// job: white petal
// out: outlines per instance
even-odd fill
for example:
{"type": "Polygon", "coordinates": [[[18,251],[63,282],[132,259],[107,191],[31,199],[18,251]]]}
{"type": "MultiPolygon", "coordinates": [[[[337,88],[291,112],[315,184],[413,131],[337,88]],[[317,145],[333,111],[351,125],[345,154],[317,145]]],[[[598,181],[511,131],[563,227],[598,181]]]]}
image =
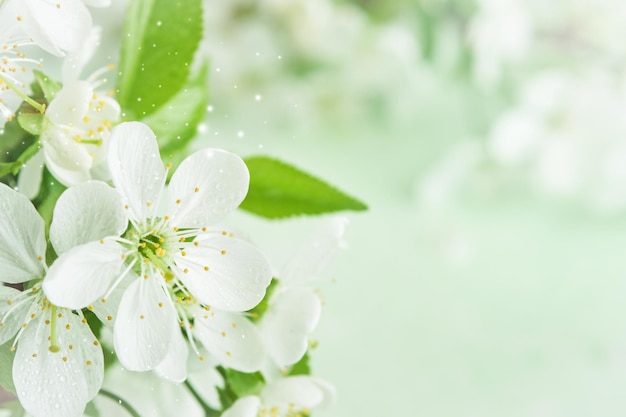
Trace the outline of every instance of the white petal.
{"type": "Polygon", "coordinates": [[[86,148],[78,143],[62,128],[52,125],[43,132],[41,139],[46,165],[55,178],[65,186],[71,186],[89,180],[91,177],[89,172],[93,161],[86,148]]]}
{"type": "Polygon", "coordinates": [[[22,304],[16,304],[11,300],[20,294],[20,291],[0,284],[0,346],[13,338],[28,318],[29,309],[32,307],[33,303],[26,301],[22,304]],[[6,318],[5,317],[10,310],[11,312],[6,318]]]}
{"type": "Polygon", "coordinates": [[[103,182],[93,181],[79,184],[64,191],[55,205],[53,219],[50,229],[50,240],[56,252],[60,255],[76,246],[101,239],[108,236],[119,236],[127,228],[128,220],[119,193],[103,182]]]}
{"type": "Polygon", "coordinates": [[[262,319],[260,329],[270,354],[279,366],[284,367],[295,363],[302,358],[308,347],[308,335],[316,328],[321,312],[321,302],[318,296],[309,288],[297,288],[280,293],[271,303],[262,319]]]}
{"type": "Polygon", "coordinates": [[[325,409],[330,407],[334,402],[336,398],[336,391],[334,386],[328,382],[322,379],[314,377],[311,377],[312,381],[320,388],[323,393],[323,401],[316,405],[316,409],[325,409]]]}
{"type": "MultiPolygon", "coordinates": [[[[51,102],[46,110],[45,115],[54,125],[63,126],[81,126],[83,123],[83,117],[87,114],[89,107],[89,103],[93,94],[93,90],[89,83],[84,81],[76,81],[71,83],[64,85],[51,102]]],[[[68,133],[67,136],[74,136],[68,133]]]]}
{"type": "Polygon", "coordinates": [[[97,393],[102,383],[103,375],[103,361],[102,350],[87,324],[81,323],[79,317],[64,309],[57,310],[61,316],[57,320],[57,341],[60,351],[56,353],[49,352],[50,325],[44,324],[43,318],[33,321],[19,339],[13,370],[14,381],[19,400],[25,409],[34,416],[59,417],[81,417],[86,405],[97,393]]]}
{"type": "Polygon", "coordinates": [[[88,35],[92,24],[91,15],[81,0],[57,0],[53,2],[42,0],[22,0],[23,7],[21,9],[24,29],[37,44],[48,52],[57,55],[62,55],[62,51],[70,51],[77,50],[88,35]]]}
{"type": "Polygon", "coordinates": [[[107,7],[111,4],[111,0],[84,0],[85,4],[92,7],[107,7]]]}
{"type": "Polygon", "coordinates": [[[179,325],[177,320],[172,320],[171,333],[171,341],[168,353],[162,362],[155,368],[155,372],[161,377],[167,380],[177,383],[184,382],[187,378],[187,371],[188,349],[187,344],[181,333],[181,328],[179,325]]]}
{"type": "Polygon", "coordinates": [[[23,194],[31,200],[35,198],[39,192],[42,178],[44,161],[44,154],[41,150],[28,160],[19,173],[17,188],[19,192],[23,194]]]}
{"type": "Polygon", "coordinates": [[[79,78],[81,72],[93,55],[100,43],[102,28],[98,26],[92,27],[88,37],[83,42],[80,48],[76,51],[67,55],[63,65],[63,75],[62,77],[64,86],[75,81],[79,78]]]}
{"type": "Polygon", "coordinates": [[[171,322],[176,314],[166,295],[159,284],[161,278],[157,273],[147,279],[137,278],[126,290],[121,301],[114,329],[114,345],[120,363],[129,370],[140,371],[147,371],[155,368],[163,361],[167,354],[170,346],[171,332],[171,322]]]}
{"type": "Polygon", "coordinates": [[[286,282],[293,283],[297,282],[304,283],[312,280],[329,267],[334,258],[345,245],[343,238],[348,221],[346,217],[340,216],[336,216],[325,220],[323,224],[300,246],[290,258],[289,262],[283,269],[279,277],[282,282],[286,282]]]}
{"type": "Polygon", "coordinates": [[[318,385],[312,377],[308,376],[293,376],[273,381],[265,386],[260,396],[264,405],[269,406],[283,404],[294,404],[297,409],[307,408],[310,409],[324,402],[325,391],[318,385]]]}
{"type": "Polygon", "coordinates": [[[262,341],[255,326],[246,318],[240,314],[212,309],[208,311],[200,309],[195,313],[195,335],[209,352],[225,366],[244,372],[254,372],[259,370],[265,356],[262,341]]]}
{"type": "Polygon", "coordinates": [[[146,219],[149,207],[153,207],[158,203],[158,199],[164,183],[165,172],[154,133],[145,124],[137,122],[127,122],[114,127],[110,140],[109,155],[109,167],[113,183],[122,196],[124,201],[129,207],[129,217],[134,220],[141,221],[146,219]]]}
{"type": "Polygon", "coordinates": [[[204,240],[199,240],[199,245],[185,250],[185,256],[180,252],[175,255],[175,262],[178,269],[178,275],[193,295],[202,303],[220,309],[232,311],[245,311],[255,306],[263,299],[267,287],[272,277],[272,271],[268,261],[259,250],[247,242],[242,240],[220,236],[204,240]],[[184,273],[185,268],[188,272],[184,273]]]}
{"type": "Polygon", "coordinates": [[[249,173],[246,165],[240,157],[232,153],[218,149],[203,149],[187,157],[179,166],[170,181],[168,197],[168,213],[172,225],[180,227],[202,227],[216,223],[238,207],[247,194],[249,182],[249,173]]]}
{"type": "Polygon", "coordinates": [[[259,397],[255,396],[248,396],[240,398],[228,409],[222,414],[222,417],[256,417],[258,413],[260,405],[260,401],[259,397]]]}
{"type": "Polygon", "coordinates": [[[46,242],[44,235],[44,223],[32,204],[26,197],[0,182],[0,282],[13,283],[20,283],[36,277],[42,277],[44,272],[42,262],[45,257],[46,242]]]}
{"type": "Polygon", "coordinates": [[[122,259],[123,249],[118,243],[108,238],[100,241],[92,242],[74,248],[60,256],[50,268],[44,280],[43,285],[44,292],[53,304],[74,309],[86,307],[104,295],[121,272],[124,260],[122,259]]]}
{"type": "MultiPolygon", "coordinates": [[[[102,298],[97,300],[91,304],[92,309],[90,309],[98,318],[103,324],[112,326],[106,331],[109,331],[111,336],[110,340],[112,344],[112,331],[121,301],[124,291],[120,286],[117,286],[107,297],[106,299],[102,298]]],[[[103,333],[100,333],[100,337],[103,337],[103,333]]]]}

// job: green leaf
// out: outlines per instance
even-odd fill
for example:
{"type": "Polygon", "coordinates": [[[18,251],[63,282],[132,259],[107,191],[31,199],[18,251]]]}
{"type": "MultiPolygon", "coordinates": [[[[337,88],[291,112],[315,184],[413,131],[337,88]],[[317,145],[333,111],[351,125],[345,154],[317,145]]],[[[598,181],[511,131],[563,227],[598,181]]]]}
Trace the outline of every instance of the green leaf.
{"type": "Polygon", "coordinates": [[[246,373],[234,370],[229,368],[225,370],[225,376],[228,385],[234,394],[239,398],[249,395],[258,395],[265,383],[264,379],[260,372],[250,373],[246,373]]]}
{"type": "Polygon", "coordinates": [[[196,134],[198,125],[204,118],[209,99],[208,92],[208,63],[205,63],[197,73],[189,79],[186,85],[173,97],[156,111],[141,120],[153,130],[157,138],[161,152],[165,158],[172,159],[174,155],[168,155],[182,150],[196,134]]]}
{"type": "Polygon", "coordinates": [[[120,70],[117,85],[119,103],[130,119],[139,119],[152,113],[168,101],[185,85],[195,53],[203,34],[203,23],[202,0],[159,1],[155,0],[132,0],[127,10],[120,61],[120,70]]]}
{"type": "Polygon", "coordinates": [[[311,370],[309,362],[309,355],[307,351],[302,358],[295,364],[291,368],[288,375],[290,376],[299,375],[311,375],[311,370]]]}
{"type": "Polygon", "coordinates": [[[84,414],[89,416],[92,417],[100,417],[101,414],[93,401],[90,401],[86,406],[86,408],[84,414]]]}
{"type": "Polygon", "coordinates": [[[16,176],[27,161],[38,152],[40,148],[40,144],[36,141],[23,151],[16,161],[10,162],[0,162],[0,178],[8,174],[12,174],[16,176]]]}
{"type": "Polygon", "coordinates": [[[12,368],[15,355],[15,351],[11,351],[12,340],[0,346],[0,384],[5,390],[13,393],[14,394],[16,393],[12,377],[12,368]]]}
{"type": "Polygon", "coordinates": [[[283,162],[268,157],[258,156],[245,159],[250,172],[250,188],[246,198],[240,207],[245,210],[267,218],[282,218],[299,215],[313,215],[348,210],[362,211],[368,209],[365,204],[315,177],[283,162]]]}
{"type": "Polygon", "coordinates": [[[42,72],[37,70],[34,70],[35,81],[41,89],[46,100],[49,104],[53,100],[56,95],[61,89],[61,84],[55,81],[42,72]]]}
{"type": "Polygon", "coordinates": [[[27,113],[20,113],[17,118],[20,125],[24,130],[33,135],[40,135],[42,131],[42,123],[44,119],[44,115],[37,112],[31,112],[27,113]]]}

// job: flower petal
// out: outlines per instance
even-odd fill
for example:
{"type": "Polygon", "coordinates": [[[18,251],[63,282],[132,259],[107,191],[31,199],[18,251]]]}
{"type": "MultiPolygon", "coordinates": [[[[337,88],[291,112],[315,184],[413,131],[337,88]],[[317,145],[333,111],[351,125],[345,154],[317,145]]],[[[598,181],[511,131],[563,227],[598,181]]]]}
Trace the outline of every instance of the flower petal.
{"type": "Polygon", "coordinates": [[[41,139],[46,165],[55,178],[65,186],[71,186],[88,180],[91,178],[89,170],[91,169],[93,160],[86,148],[75,141],[63,128],[51,125],[42,133],[41,139]]]}
{"type": "Polygon", "coordinates": [[[129,206],[129,218],[139,221],[146,219],[149,207],[157,205],[159,196],[164,184],[165,172],[160,156],[157,142],[154,134],[147,125],[139,122],[126,122],[114,127],[110,140],[109,155],[109,167],[113,183],[122,196],[123,202],[129,206]]]}
{"type": "Polygon", "coordinates": [[[269,408],[275,405],[294,404],[297,409],[305,408],[310,409],[324,402],[325,391],[318,385],[311,376],[296,376],[279,379],[267,384],[262,391],[260,396],[263,404],[269,408]]]}
{"type": "Polygon", "coordinates": [[[44,153],[40,150],[31,158],[25,163],[18,176],[17,190],[31,200],[35,198],[39,192],[42,179],[44,162],[44,153]]]}
{"type": "Polygon", "coordinates": [[[62,51],[70,51],[77,50],[89,34],[92,23],[91,15],[81,0],[57,0],[53,2],[42,0],[20,0],[20,9],[24,29],[33,40],[37,44],[48,52],[59,56],[63,55],[62,51]]]}
{"type": "Polygon", "coordinates": [[[147,279],[137,278],[126,290],[121,301],[114,329],[114,346],[120,362],[125,368],[135,371],[145,371],[154,369],[162,362],[168,353],[171,341],[171,323],[176,314],[159,283],[161,277],[156,273],[147,279]]]}
{"type": "Polygon", "coordinates": [[[212,309],[208,311],[199,308],[195,315],[195,335],[209,352],[225,366],[244,372],[254,372],[259,370],[265,357],[265,353],[262,341],[255,326],[246,318],[240,314],[212,309]]]}
{"type": "Polygon", "coordinates": [[[0,282],[13,283],[24,282],[36,277],[42,277],[44,272],[42,261],[45,257],[46,243],[44,233],[44,223],[32,204],[26,197],[0,182],[0,282]]]}
{"type": "Polygon", "coordinates": [[[272,357],[279,366],[284,367],[295,363],[302,358],[308,347],[308,336],[316,327],[321,314],[321,302],[318,296],[309,288],[298,288],[282,292],[270,303],[270,307],[263,316],[260,327],[264,339],[269,352],[272,357]]]}
{"type": "Polygon", "coordinates": [[[175,255],[175,261],[179,277],[190,291],[200,302],[222,310],[235,311],[245,311],[257,305],[263,298],[272,276],[271,266],[263,254],[256,248],[247,242],[242,240],[220,236],[198,241],[199,245],[191,247],[175,255]]]}
{"type": "Polygon", "coordinates": [[[260,401],[259,397],[255,396],[248,396],[240,398],[229,408],[222,414],[222,417],[256,417],[258,413],[260,405],[260,401]]]}
{"type": "MultiPolygon", "coordinates": [[[[52,124],[67,128],[69,126],[81,126],[83,117],[87,114],[93,90],[89,83],[85,81],[75,81],[64,85],[61,89],[50,103],[45,114],[52,124]]],[[[68,132],[67,135],[72,135],[68,132]]]]}
{"type": "Polygon", "coordinates": [[[50,268],[43,282],[43,288],[46,295],[53,304],[74,309],[78,309],[86,307],[105,294],[121,271],[124,260],[122,259],[123,249],[114,239],[107,238],[100,241],[92,242],[73,248],[59,257],[50,268]]]}
{"type": "Polygon", "coordinates": [[[87,324],[83,324],[78,316],[62,308],[58,313],[56,336],[60,351],[54,353],[49,350],[50,325],[44,323],[43,317],[32,322],[19,339],[13,370],[14,381],[19,400],[25,409],[34,416],[60,417],[81,417],[86,405],[97,393],[102,383],[104,373],[102,349],[87,324]]]}
{"type": "Polygon", "coordinates": [[[84,39],[80,48],[67,55],[64,61],[62,71],[62,78],[64,86],[74,82],[79,79],[80,74],[88,62],[93,56],[96,50],[100,44],[102,28],[99,26],[95,26],[91,28],[88,38],[84,39]]]}
{"type": "Polygon", "coordinates": [[[15,336],[25,322],[24,320],[26,317],[33,303],[26,301],[22,304],[18,305],[13,302],[12,299],[19,295],[20,291],[0,284],[0,345],[4,344],[15,336]],[[11,310],[10,314],[5,319],[5,315],[11,310]]]}
{"type": "Polygon", "coordinates": [[[50,240],[56,252],[60,255],[76,246],[101,239],[108,236],[118,236],[127,228],[128,220],[118,192],[103,182],[93,181],[79,184],[64,191],[55,205],[53,219],[50,229],[50,240]]]}
{"type": "Polygon", "coordinates": [[[184,227],[201,227],[213,224],[221,220],[238,207],[247,194],[249,182],[249,173],[246,165],[240,157],[232,153],[218,149],[203,149],[187,157],[180,165],[172,176],[169,187],[168,200],[168,214],[171,218],[170,222],[173,226],[184,227]]]}
{"type": "Polygon", "coordinates": [[[188,348],[186,342],[182,336],[179,324],[176,320],[172,320],[171,341],[169,351],[161,363],[155,368],[155,372],[161,377],[167,380],[177,383],[184,382],[187,378],[187,372],[188,348]]]}
{"type": "Polygon", "coordinates": [[[345,245],[343,238],[348,222],[348,218],[341,216],[335,216],[325,220],[323,224],[289,257],[289,261],[282,270],[280,276],[281,281],[287,283],[304,283],[312,280],[329,267],[334,258],[345,245]]]}

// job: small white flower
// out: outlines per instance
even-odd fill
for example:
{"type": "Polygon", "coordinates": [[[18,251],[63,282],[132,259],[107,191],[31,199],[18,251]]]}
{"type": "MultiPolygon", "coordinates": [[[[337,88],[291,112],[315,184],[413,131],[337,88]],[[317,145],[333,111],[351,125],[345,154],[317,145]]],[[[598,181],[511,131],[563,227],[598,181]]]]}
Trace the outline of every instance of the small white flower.
{"type": "Polygon", "coordinates": [[[74,312],[68,309],[58,308],[49,302],[41,290],[41,281],[44,277],[46,268],[44,261],[46,245],[43,221],[27,198],[3,184],[0,185],[0,275],[4,283],[23,283],[36,280],[29,289],[22,291],[0,285],[0,345],[13,339],[12,349],[17,349],[13,367],[13,378],[19,400],[24,408],[35,417],[80,417],[86,405],[98,393],[103,377],[103,354],[100,346],[80,311],[74,312]]]}
{"type": "MultiPolygon", "coordinates": [[[[96,89],[105,81],[98,78],[110,67],[94,72],[86,81],[79,80],[80,73],[95,51],[100,40],[100,28],[95,27],[81,50],[68,55],[63,68],[63,87],[49,104],[45,114],[42,132],[40,137],[42,148],[41,152],[46,165],[56,179],[66,186],[71,186],[90,179],[108,179],[105,166],[108,141],[113,124],[118,122],[120,114],[120,106],[114,99],[104,92],[96,89]]],[[[37,194],[42,168],[42,157],[39,155],[27,163],[18,185],[20,191],[32,198],[37,194]]]]}
{"type": "Polygon", "coordinates": [[[324,380],[308,376],[292,376],[269,382],[258,396],[248,396],[240,398],[228,409],[223,413],[222,417],[289,417],[308,416],[315,409],[327,408],[334,399],[334,388],[324,380]]]}
{"type": "Polygon", "coordinates": [[[37,45],[50,53],[60,56],[64,55],[64,51],[73,51],[79,48],[88,34],[91,27],[91,17],[84,4],[77,0],[56,0],[55,2],[42,0],[5,0],[0,2],[0,72],[0,126],[14,117],[17,108],[29,92],[28,88],[32,75],[28,68],[31,64],[40,65],[38,61],[26,57],[24,46],[37,45]]]}
{"type": "Polygon", "coordinates": [[[89,183],[73,194],[73,200],[59,201],[56,206],[78,211],[94,213],[94,222],[106,219],[112,224],[120,225],[130,221],[130,225],[122,237],[117,233],[103,233],[98,239],[70,250],[62,255],[52,267],[44,285],[51,302],[72,308],[82,308],[107,295],[124,279],[128,284],[121,301],[114,330],[114,343],[119,360],[127,369],[141,371],[155,369],[165,360],[163,373],[170,374],[177,361],[167,359],[176,345],[183,346],[181,332],[175,330],[181,323],[191,337],[188,311],[199,306],[227,311],[244,311],[253,307],[262,299],[271,278],[271,268],[263,255],[249,243],[230,237],[227,232],[208,228],[237,208],[247,193],[249,174],[246,166],[238,156],[222,150],[204,149],[187,157],[172,176],[169,187],[165,188],[166,171],[161,160],[155,136],[145,124],[134,122],[120,124],[112,132],[108,161],[115,191],[102,183],[89,183]],[[159,210],[162,201],[165,211],[159,210]],[[95,206],[92,199],[99,199],[95,206]]]}
{"type": "Polygon", "coordinates": [[[337,216],[326,220],[317,231],[289,257],[289,261],[281,273],[278,285],[270,297],[268,309],[261,318],[259,328],[268,352],[273,361],[281,368],[292,365],[301,359],[308,347],[308,337],[316,327],[319,321],[321,313],[321,300],[315,291],[307,285],[328,267],[335,257],[340,248],[344,247],[343,237],[347,223],[347,218],[337,216]]]}

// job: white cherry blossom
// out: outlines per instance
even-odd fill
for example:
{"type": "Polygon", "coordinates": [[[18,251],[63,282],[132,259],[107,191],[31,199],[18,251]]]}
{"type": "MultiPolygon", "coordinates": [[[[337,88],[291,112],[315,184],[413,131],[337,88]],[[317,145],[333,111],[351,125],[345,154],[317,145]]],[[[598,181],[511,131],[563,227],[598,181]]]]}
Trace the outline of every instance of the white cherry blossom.
{"type": "Polygon", "coordinates": [[[317,326],[321,313],[321,301],[319,295],[308,284],[325,271],[333,260],[340,249],[345,246],[343,238],[348,218],[337,216],[328,219],[290,256],[288,262],[280,273],[278,283],[268,301],[268,308],[259,322],[259,328],[269,355],[275,364],[282,368],[292,365],[302,358],[308,347],[308,337],[317,326]]]}
{"type": "Polygon", "coordinates": [[[221,417],[304,417],[309,415],[313,409],[325,409],[334,400],[335,392],[332,386],[323,380],[309,376],[292,376],[272,381],[266,385],[258,396],[248,396],[239,398],[232,406],[223,413],[221,417]]]}
{"type": "Polygon", "coordinates": [[[120,114],[120,106],[110,95],[98,88],[107,80],[99,77],[112,67],[107,67],[95,72],[84,81],[79,79],[80,73],[95,51],[100,41],[100,27],[94,27],[89,37],[80,50],[68,55],[63,67],[63,87],[50,102],[46,110],[40,137],[42,148],[37,155],[27,162],[19,177],[18,190],[33,199],[37,194],[44,163],[57,180],[68,187],[90,179],[107,179],[106,156],[108,142],[113,124],[118,122],[120,114]]]}
{"type": "MultiPolygon", "coordinates": [[[[120,284],[127,286],[121,301],[114,330],[114,343],[119,360],[127,369],[141,371],[159,368],[160,372],[174,380],[184,379],[185,374],[177,375],[176,371],[181,361],[170,356],[185,346],[178,328],[182,325],[193,344],[189,314],[192,309],[224,311],[215,321],[220,328],[224,322],[233,327],[227,312],[249,310],[262,299],[271,278],[271,267],[263,255],[249,243],[232,237],[224,230],[212,228],[229,213],[237,208],[247,193],[249,178],[247,167],[238,156],[219,149],[203,149],[187,157],[172,176],[169,187],[165,187],[167,172],[161,160],[155,136],[146,125],[136,122],[122,123],[114,128],[109,149],[108,162],[115,189],[90,190],[91,183],[75,193],[72,201],[59,201],[57,206],[79,212],[97,210],[98,218],[130,223],[125,233],[105,235],[63,253],[50,270],[44,289],[52,302],[71,308],[83,308],[104,297],[120,284]],[[95,210],[91,201],[97,193],[104,194],[118,193],[121,204],[112,199],[100,198],[95,210]]],[[[222,337],[230,341],[241,336],[240,329],[222,337]]],[[[233,357],[240,352],[226,350],[223,355],[233,357]]]]}
{"type": "MultiPolygon", "coordinates": [[[[80,0],[58,0],[54,2],[42,0],[5,0],[0,2],[0,72],[0,126],[14,117],[17,109],[22,101],[28,97],[29,91],[28,85],[32,79],[31,67],[42,63],[26,56],[26,48],[31,45],[37,45],[53,55],[62,56],[67,52],[77,50],[87,36],[92,24],[91,17],[85,5],[80,0]]],[[[32,102],[40,111],[39,104],[32,102]]]]}
{"type": "Polygon", "coordinates": [[[102,350],[81,312],[57,307],[49,302],[41,289],[47,268],[45,262],[46,241],[44,234],[44,222],[28,199],[5,185],[0,183],[0,274],[2,282],[14,284],[27,283],[24,292],[0,284],[0,345],[13,339],[11,349],[16,351],[13,367],[13,379],[20,402],[25,409],[35,417],[81,417],[86,405],[99,391],[104,374],[102,350]]]}

